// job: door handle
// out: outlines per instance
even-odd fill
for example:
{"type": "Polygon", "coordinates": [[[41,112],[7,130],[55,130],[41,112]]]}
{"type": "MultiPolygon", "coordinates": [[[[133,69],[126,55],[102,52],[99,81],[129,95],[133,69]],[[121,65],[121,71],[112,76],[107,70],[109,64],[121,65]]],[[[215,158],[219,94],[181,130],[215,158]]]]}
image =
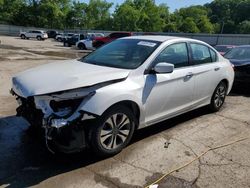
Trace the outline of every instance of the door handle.
{"type": "Polygon", "coordinates": [[[220,67],[215,67],[214,70],[216,71],[220,70],[220,67]]]}
{"type": "Polygon", "coordinates": [[[193,73],[189,72],[185,77],[187,79],[189,79],[193,77],[193,73]]]}

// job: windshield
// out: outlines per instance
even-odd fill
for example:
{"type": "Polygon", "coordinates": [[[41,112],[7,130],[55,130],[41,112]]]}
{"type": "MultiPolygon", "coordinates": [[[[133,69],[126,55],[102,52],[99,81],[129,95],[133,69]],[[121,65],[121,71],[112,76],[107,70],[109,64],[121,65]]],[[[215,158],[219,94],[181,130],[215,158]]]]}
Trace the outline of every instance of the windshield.
{"type": "Polygon", "coordinates": [[[239,59],[238,60],[250,59],[250,47],[241,47],[237,48],[234,48],[227,53],[226,53],[224,57],[228,59],[237,59],[235,60],[239,59]]]}
{"type": "Polygon", "coordinates": [[[140,66],[152,53],[160,44],[160,42],[154,41],[145,40],[133,39],[123,39],[121,40],[116,40],[104,46],[85,57],[80,60],[86,63],[98,65],[118,68],[129,69],[134,69],[140,66]]]}

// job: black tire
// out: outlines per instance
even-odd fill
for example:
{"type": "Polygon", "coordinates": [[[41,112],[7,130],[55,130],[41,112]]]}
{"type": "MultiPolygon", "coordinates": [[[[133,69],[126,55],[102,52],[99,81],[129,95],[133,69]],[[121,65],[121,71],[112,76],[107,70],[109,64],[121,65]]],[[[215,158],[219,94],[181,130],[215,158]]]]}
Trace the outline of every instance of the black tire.
{"type": "Polygon", "coordinates": [[[98,155],[104,157],[111,156],[116,154],[122,151],[123,148],[127,146],[127,145],[130,141],[133,135],[137,122],[137,121],[135,116],[130,109],[124,106],[120,105],[115,105],[117,106],[112,107],[105,112],[102,116],[98,118],[94,125],[91,126],[89,132],[89,140],[92,150],[98,155]],[[109,123],[110,121],[116,129],[112,129],[109,123]],[[103,132],[107,131],[112,133],[107,133],[103,134],[103,132]],[[124,131],[128,131],[129,132],[125,132],[127,134],[124,134],[124,131]],[[107,148],[108,146],[109,144],[111,148],[107,148]],[[116,118],[116,120],[114,120],[114,115],[116,118]],[[106,128],[110,127],[111,129],[106,128]],[[115,123],[116,125],[115,127],[114,125],[115,123]],[[103,135],[101,136],[102,133],[103,135]]]}
{"type": "Polygon", "coordinates": [[[22,34],[21,37],[21,39],[25,39],[26,38],[24,34],[22,34]]]}
{"type": "Polygon", "coordinates": [[[62,42],[62,38],[58,37],[60,38],[57,38],[57,41],[62,42]]]}
{"type": "Polygon", "coordinates": [[[215,90],[211,99],[211,101],[209,107],[212,112],[216,112],[220,110],[224,103],[227,93],[227,86],[225,82],[223,81],[219,83],[215,90]]]}
{"type": "Polygon", "coordinates": [[[81,43],[79,43],[78,46],[79,49],[82,50],[86,50],[86,48],[85,44],[81,43]]]}
{"type": "Polygon", "coordinates": [[[37,36],[37,38],[36,36],[37,40],[42,40],[41,36],[37,36]]]}
{"type": "Polygon", "coordinates": [[[64,42],[64,47],[70,47],[69,43],[68,42],[64,42]]]}

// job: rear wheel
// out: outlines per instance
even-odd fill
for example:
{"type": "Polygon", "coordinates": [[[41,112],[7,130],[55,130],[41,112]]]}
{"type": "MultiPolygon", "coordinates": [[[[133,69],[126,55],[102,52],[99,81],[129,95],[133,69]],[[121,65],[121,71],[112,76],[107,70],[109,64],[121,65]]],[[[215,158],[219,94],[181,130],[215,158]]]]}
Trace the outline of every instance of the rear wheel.
{"type": "Polygon", "coordinates": [[[91,127],[89,133],[90,139],[90,143],[93,150],[97,155],[104,156],[108,156],[116,154],[120,152],[130,141],[134,132],[136,124],[136,118],[129,108],[121,105],[118,105],[111,108],[106,112],[97,120],[96,124],[91,127]]]}
{"type": "Polygon", "coordinates": [[[85,44],[81,43],[79,43],[78,46],[79,49],[82,50],[86,50],[86,48],[85,44]]]}
{"type": "Polygon", "coordinates": [[[64,42],[64,47],[69,47],[70,46],[68,42],[64,42]]]}
{"type": "Polygon", "coordinates": [[[211,99],[210,105],[209,106],[212,111],[215,112],[219,111],[222,106],[223,106],[227,93],[227,87],[226,83],[222,81],[223,82],[220,82],[218,86],[216,88],[211,99]]]}
{"type": "Polygon", "coordinates": [[[25,39],[26,38],[24,34],[22,34],[21,37],[21,39],[25,39]]]}

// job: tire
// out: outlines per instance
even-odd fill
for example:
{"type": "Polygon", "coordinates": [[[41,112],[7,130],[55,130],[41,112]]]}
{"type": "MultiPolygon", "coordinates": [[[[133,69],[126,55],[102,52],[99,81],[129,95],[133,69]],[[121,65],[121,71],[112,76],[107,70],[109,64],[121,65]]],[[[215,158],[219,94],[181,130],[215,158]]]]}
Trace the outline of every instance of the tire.
{"type": "Polygon", "coordinates": [[[85,44],[81,43],[79,43],[78,46],[79,49],[82,50],[86,50],[86,48],[85,44]]]}
{"type": "Polygon", "coordinates": [[[62,38],[57,38],[57,41],[62,42],[62,38]]]}
{"type": "Polygon", "coordinates": [[[105,112],[101,117],[97,119],[96,123],[90,127],[89,136],[89,140],[92,150],[98,155],[104,157],[111,156],[121,152],[123,148],[127,146],[131,139],[133,135],[136,125],[137,120],[135,116],[130,109],[124,106],[120,105],[115,105],[117,106],[112,107],[105,112]]]}
{"type": "Polygon", "coordinates": [[[22,34],[21,37],[21,39],[25,39],[26,38],[24,34],[22,34]]]}
{"type": "Polygon", "coordinates": [[[37,36],[37,38],[36,36],[37,40],[42,40],[41,36],[37,36]]]}
{"type": "Polygon", "coordinates": [[[219,83],[215,90],[211,99],[211,101],[209,107],[212,112],[216,112],[220,110],[224,103],[227,93],[227,87],[226,83],[222,81],[222,82],[219,83]]]}
{"type": "Polygon", "coordinates": [[[64,42],[64,47],[69,47],[69,43],[68,42],[64,42]]]}

